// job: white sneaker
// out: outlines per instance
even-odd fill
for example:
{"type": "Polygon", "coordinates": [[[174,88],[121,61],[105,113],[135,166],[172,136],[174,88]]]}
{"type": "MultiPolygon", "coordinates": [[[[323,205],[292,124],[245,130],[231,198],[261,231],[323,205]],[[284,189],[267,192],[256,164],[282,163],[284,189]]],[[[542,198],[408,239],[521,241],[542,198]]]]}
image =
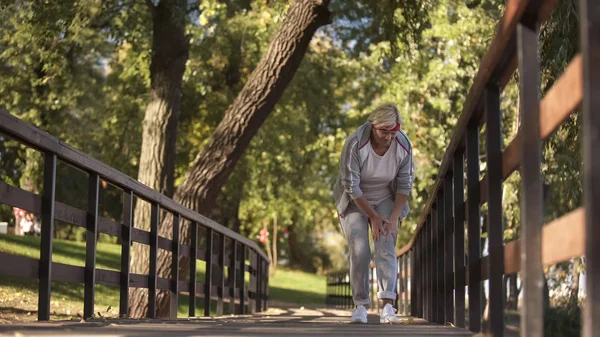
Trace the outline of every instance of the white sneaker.
{"type": "Polygon", "coordinates": [[[351,323],[361,323],[366,324],[367,322],[367,311],[364,305],[360,305],[352,312],[351,323]]]}
{"type": "Polygon", "coordinates": [[[388,302],[383,308],[380,315],[380,323],[396,324],[400,323],[400,320],[395,314],[397,310],[390,304],[388,302]]]}

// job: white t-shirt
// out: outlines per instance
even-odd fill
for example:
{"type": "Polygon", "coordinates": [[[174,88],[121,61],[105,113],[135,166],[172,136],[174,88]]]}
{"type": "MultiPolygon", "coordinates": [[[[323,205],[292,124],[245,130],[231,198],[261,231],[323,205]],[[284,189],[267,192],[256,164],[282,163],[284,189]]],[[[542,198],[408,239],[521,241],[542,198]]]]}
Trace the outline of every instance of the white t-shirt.
{"type": "Polygon", "coordinates": [[[396,178],[399,162],[399,158],[397,158],[397,152],[396,148],[398,145],[396,141],[392,141],[390,146],[383,156],[378,155],[373,149],[370,142],[364,146],[369,147],[368,155],[361,170],[360,181],[360,187],[365,197],[370,204],[377,204],[388,198],[393,197],[393,192],[389,185],[396,178]]]}

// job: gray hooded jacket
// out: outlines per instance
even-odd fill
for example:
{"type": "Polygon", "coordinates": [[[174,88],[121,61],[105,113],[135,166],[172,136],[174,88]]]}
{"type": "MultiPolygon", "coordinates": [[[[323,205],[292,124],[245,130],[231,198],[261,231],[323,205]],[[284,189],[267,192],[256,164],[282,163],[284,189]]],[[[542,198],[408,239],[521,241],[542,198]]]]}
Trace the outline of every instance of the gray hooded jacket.
{"type": "MultiPolygon", "coordinates": [[[[371,131],[371,122],[366,122],[348,136],[345,142],[340,159],[340,174],[337,178],[334,188],[334,197],[338,214],[343,217],[350,201],[358,198],[364,194],[360,188],[360,180],[361,172],[368,154],[368,149],[365,145],[369,142],[371,131]]],[[[396,194],[409,195],[413,185],[414,177],[414,162],[413,158],[412,145],[406,134],[401,130],[397,132],[395,139],[398,143],[397,149],[400,162],[396,177],[390,184],[391,190],[396,194]]],[[[407,203],[401,212],[399,218],[402,219],[409,213],[410,209],[407,203]]]]}

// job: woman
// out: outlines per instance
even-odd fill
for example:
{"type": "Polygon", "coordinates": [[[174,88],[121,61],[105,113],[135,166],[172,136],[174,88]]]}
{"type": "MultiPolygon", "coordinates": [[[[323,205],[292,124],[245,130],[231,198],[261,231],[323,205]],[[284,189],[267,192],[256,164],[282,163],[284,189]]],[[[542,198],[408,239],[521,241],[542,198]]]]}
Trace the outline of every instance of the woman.
{"type": "Polygon", "coordinates": [[[383,305],[380,315],[380,323],[400,323],[395,314],[396,310],[392,305],[396,298],[397,266],[395,245],[399,226],[410,210],[407,201],[414,178],[414,167],[411,141],[401,129],[403,122],[396,105],[388,104],[377,107],[370,115],[367,122],[362,125],[346,139],[340,159],[340,173],[335,185],[334,194],[342,231],[347,239],[350,257],[350,278],[353,300],[356,307],[352,314],[351,323],[367,323],[367,312],[365,305],[370,304],[369,291],[369,268],[371,253],[369,243],[369,224],[374,241],[375,260],[379,290],[377,294],[383,305]]]}

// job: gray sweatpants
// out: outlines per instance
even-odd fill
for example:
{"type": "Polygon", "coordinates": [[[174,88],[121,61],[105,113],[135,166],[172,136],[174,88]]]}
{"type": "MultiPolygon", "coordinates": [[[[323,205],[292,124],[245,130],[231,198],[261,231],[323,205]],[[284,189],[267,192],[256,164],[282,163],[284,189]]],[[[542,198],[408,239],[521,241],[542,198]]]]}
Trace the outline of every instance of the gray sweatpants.
{"type": "MultiPolygon", "coordinates": [[[[350,261],[350,281],[352,289],[353,301],[355,305],[365,305],[370,303],[369,288],[369,268],[371,256],[371,251],[369,243],[369,218],[358,207],[355,203],[351,202],[344,215],[340,215],[340,223],[348,244],[350,261]]],[[[385,236],[381,235],[379,241],[374,242],[375,260],[378,285],[378,298],[396,300],[397,267],[396,250],[395,249],[397,234],[393,234],[386,242],[385,236]]],[[[389,218],[394,208],[394,200],[390,198],[372,206],[376,212],[385,218],[389,218]]]]}

